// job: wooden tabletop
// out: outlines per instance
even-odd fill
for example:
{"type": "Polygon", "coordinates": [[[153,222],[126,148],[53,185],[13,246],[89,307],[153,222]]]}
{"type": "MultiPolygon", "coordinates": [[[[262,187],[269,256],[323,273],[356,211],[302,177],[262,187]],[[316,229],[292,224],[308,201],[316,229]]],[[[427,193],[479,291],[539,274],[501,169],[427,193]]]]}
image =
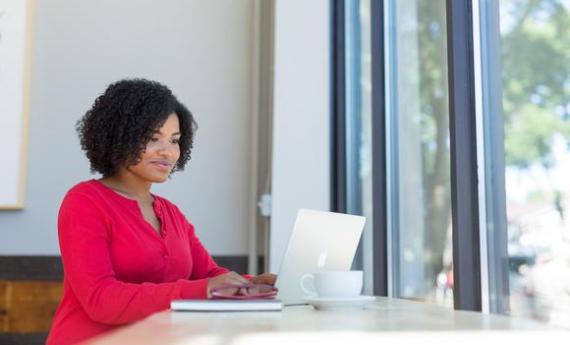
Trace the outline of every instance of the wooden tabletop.
{"type": "Polygon", "coordinates": [[[309,306],[297,306],[285,307],[282,312],[210,312],[204,313],[167,311],[155,314],[141,321],[93,339],[86,344],[124,345],[167,344],[217,345],[226,344],[238,345],[277,344],[411,344],[472,344],[483,345],[487,342],[507,344],[524,343],[544,343],[552,341],[560,342],[561,338],[570,339],[570,332],[535,321],[473,312],[456,311],[436,305],[389,298],[378,297],[363,309],[342,309],[319,311],[309,306]]]}

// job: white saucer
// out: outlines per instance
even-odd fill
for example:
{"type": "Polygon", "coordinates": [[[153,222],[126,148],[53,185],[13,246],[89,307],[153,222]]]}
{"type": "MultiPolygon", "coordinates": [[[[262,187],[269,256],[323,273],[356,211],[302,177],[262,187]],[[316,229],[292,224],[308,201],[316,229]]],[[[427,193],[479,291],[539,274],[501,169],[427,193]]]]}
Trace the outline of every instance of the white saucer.
{"type": "Polygon", "coordinates": [[[371,302],[375,300],[375,296],[367,296],[361,295],[359,296],[351,297],[335,298],[313,297],[312,296],[304,297],[304,300],[318,310],[323,310],[343,308],[350,308],[361,309],[366,303],[371,302]]]}

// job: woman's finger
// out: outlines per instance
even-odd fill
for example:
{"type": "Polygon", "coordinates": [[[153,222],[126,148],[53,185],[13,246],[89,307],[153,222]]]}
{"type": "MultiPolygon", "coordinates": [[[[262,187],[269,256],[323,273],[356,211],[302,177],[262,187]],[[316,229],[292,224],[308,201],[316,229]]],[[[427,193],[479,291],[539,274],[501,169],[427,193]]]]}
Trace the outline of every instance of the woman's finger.
{"type": "Polygon", "coordinates": [[[269,273],[265,273],[254,277],[252,280],[253,283],[263,284],[274,285],[276,280],[276,275],[269,273]]]}
{"type": "Polygon", "coordinates": [[[234,279],[240,283],[248,283],[248,280],[244,278],[244,277],[233,271],[229,273],[234,279]]]}

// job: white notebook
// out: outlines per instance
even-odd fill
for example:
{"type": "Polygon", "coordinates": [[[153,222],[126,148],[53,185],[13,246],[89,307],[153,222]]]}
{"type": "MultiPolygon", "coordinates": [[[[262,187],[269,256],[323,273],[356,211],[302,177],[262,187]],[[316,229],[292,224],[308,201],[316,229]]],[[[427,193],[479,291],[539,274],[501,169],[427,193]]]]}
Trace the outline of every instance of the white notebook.
{"type": "Polygon", "coordinates": [[[246,311],[281,311],[283,307],[283,303],[278,299],[267,299],[245,300],[228,300],[224,299],[214,300],[173,300],[171,303],[171,309],[175,311],[189,311],[202,312],[209,311],[213,312],[246,311]]]}

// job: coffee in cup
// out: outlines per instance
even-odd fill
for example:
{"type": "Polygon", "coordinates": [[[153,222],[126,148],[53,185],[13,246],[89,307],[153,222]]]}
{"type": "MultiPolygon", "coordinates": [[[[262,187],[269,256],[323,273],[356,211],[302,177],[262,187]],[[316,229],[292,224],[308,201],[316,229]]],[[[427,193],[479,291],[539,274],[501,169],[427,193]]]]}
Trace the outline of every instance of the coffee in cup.
{"type": "Polygon", "coordinates": [[[311,274],[304,274],[300,281],[301,288],[305,294],[311,297],[328,298],[341,298],[356,297],[360,295],[363,287],[363,271],[324,271],[311,274]]]}

